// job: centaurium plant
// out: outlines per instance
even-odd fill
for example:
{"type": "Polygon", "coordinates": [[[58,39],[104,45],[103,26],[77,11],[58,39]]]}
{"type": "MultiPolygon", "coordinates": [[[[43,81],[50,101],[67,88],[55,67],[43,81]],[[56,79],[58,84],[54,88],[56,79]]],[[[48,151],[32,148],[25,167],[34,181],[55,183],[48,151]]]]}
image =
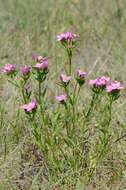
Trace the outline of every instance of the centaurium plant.
{"type": "Polygon", "coordinates": [[[41,58],[40,61],[35,64],[35,66],[33,66],[34,70],[36,70],[35,75],[35,79],[41,83],[46,79],[47,74],[49,70],[48,69],[48,60],[45,56],[44,58],[41,58]]]}
{"type": "Polygon", "coordinates": [[[27,82],[30,77],[32,68],[30,67],[32,66],[22,66],[20,69],[21,77],[19,86],[21,90],[23,98],[24,103],[27,103],[29,100],[31,95],[31,91],[28,91],[26,86],[27,84],[27,82]]]}
{"type": "Polygon", "coordinates": [[[80,69],[77,69],[75,76],[76,77],[69,76],[63,73],[61,73],[60,77],[60,81],[59,85],[64,89],[65,95],[57,96],[58,99],[60,103],[64,105],[65,107],[66,112],[65,117],[65,121],[68,137],[72,138],[75,134],[74,131],[76,131],[76,124],[78,119],[77,114],[78,114],[77,111],[76,106],[77,108],[77,99],[79,96],[80,90],[84,84],[86,80],[87,73],[84,71],[80,69]],[[67,101],[63,101],[67,99],[67,101]],[[72,123],[72,127],[71,125],[72,123]]]}
{"type": "Polygon", "coordinates": [[[99,77],[95,79],[92,80],[92,79],[89,80],[89,84],[91,87],[93,93],[92,95],[92,99],[88,110],[85,116],[87,118],[91,118],[89,117],[93,110],[96,102],[98,99],[100,95],[105,89],[110,80],[111,79],[107,76],[102,76],[100,77],[99,77]]]}
{"type": "Polygon", "coordinates": [[[111,138],[112,134],[112,128],[110,126],[112,119],[112,106],[114,102],[118,99],[120,95],[120,91],[124,88],[121,84],[121,83],[117,81],[113,81],[109,78],[107,76],[107,78],[105,77],[107,83],[106,84],[104,87],[105,92],[108,97],[107,99],[107,103],[104,106],[104,116],[102,112],[102,117],[104,118],[101,118],[98,126],[99,134],[99,142],[96,146],[96,152],[94,156],[93,155],[93,160],[91,162],[93,165],[93,169],[92,171],[90,171],[93,175],[93,171],[95,169],[97,165],[101,160],[107,153],[110,147],[111,138]]]}
{"type": "Polygon", "coordinates": [[[84,71],[80,69],[77,69],[75,79],[76,77],[76,82],[77,82],[75,86],[74,92],[73,96],[74,94],[74,98],[75,102],[76,103],[79,96],[79,95],[81,88],[85,83],[87,75],[87,72],[84,71]],[[76,93],[77,90],[77,95],[76,93]]]}
{"type": "Polygon", "coordinates": [[[80,37],[78,36],[80,35],[74,34],[71,32],[65,32],[63,33],[62,33],[58,35],[57,36],[57,40],[59,43],[60,41],[63,47],[64,47],[66,51],[68,56],[68,60],[69,68],[68,74],[71,75],[72,59],[73,51],[76,47],[80,37]]]}
{"type": "MultiPolygon", "coordinates": [[[[45,94],[43,93],[42,92],[42,85],[45,80],[47,77],[48,71],[49,73],[48,59],[45,57],[40,56],[36,56],[34,59],[37,63],[33,67],[35,79],[37,80],[38,84],[38,102],[40,106],[41,111],[43,119],[43,123],[44,121],[44,110],[43,106],[44,102],[44,97],[42,101],[42,94],[45,94]]],[[[44,90],[44,85],[43,88],[44,90]]]]}
{"type": "Polygon", "coordinates": [[[57,41],[59,41],[66,50],[69,61],[69,71],[66,75],[64,71],[59,75],[59,85],[61,90],[52,102],[49,96],[45,101],[45,81],[47,78],[49,70],[48,58],[35,54],[31,55],[34,61],[34,65],[30,66],[22,66],[18,72],[16,65],[10,64],[5,65],[1,72],[7,76],[9,82],[17,87],[22,97],[20,104],[25,114],[32,129],[33,136],[35,137],[35,141],[43,156],[47,168],[49,168],[49,175],[53,177],[57,176],[56,181],[58,177],[66,172],[71,171],[76,178],[78,171],[82,170],[79,175],[82,177],[88,176],[88,180],[91,179],[99,161],[103,159],[108,147],[111,135],[112,109],[114,102],[120,97],[120,92],[123,88],[122,84],[117,81],[113,81],[107,76],[101,76],[94,79],[90,79],[88,83],[87,80],[88,72],[78,67],[74,73],[72,71],[72,58],[74,50],[78,44],[79,36],[70,32],[66,32],[57,36],[57,41]],[[91,128],[94,127],[94,122],[97,122],[97,131],[99,131],[98,140],[93,147],[89,142],[91,137],[91,128]],[[82,92],[87,91],[85,83],[89,85],[92,97],[90,102],[88,102],[82,92]],[[32,88],[30,93],[26,87],[30,85],[34,82],[36,89],[32,88]],[[84,97],[83,100],[87,103],[87,107],[82,104],[80,97],[84,97]],[[55,101],[57,102],[60,106],[55,106],[55,101]],[[87,147],[88,142],[90,145],[87,147]],[[92,149],[95,146],[95,150],[92,149]]]}
{"type": "Polygon", "coordinates": [[[32,129],[32,132],[34,136],[35,140],[36,143],[38,147],[42,152],[45,156],[45,152],[42,145],[42,139],[41,141],[42,137],[42,133],[41,129],[37,124],[36,120],[36,116],[38,105],[37,101],[35,100],[37,99],[34,99],[32,100],[26,104],[22,105],[21,107],[24,111],[26,114],[26,116],[32,129]]]}
{"type": "Polygon", "coordinates": [[[106,87],[106,91],[108,95],[109,99],[109,108],[108,106],[109,112],[109,119],[108,124],[110,124],[112,115],[112,106],[113,102],[117,100],[118,99],[120,95],[120,91],[124,88],[120,82],[116,81],[110,81],[106,87]]]}
{"type": "Polygon", "coordinates": [[[8,81],[9,82],[14,86],[19,89],[19,90],[22,94],[22,100],[25,104],[27,102],[30,97],[31,93],[32,92],[28,92],[26,88],[25,87],[25,86],[27,82],[30,77],[31,71],[31,67],[27,66],[23,66],[20,68],[20,72],[19,73],[15,64],[7,64],[3,67],[2,72],[4,74],[6,74],[8,81]]]}

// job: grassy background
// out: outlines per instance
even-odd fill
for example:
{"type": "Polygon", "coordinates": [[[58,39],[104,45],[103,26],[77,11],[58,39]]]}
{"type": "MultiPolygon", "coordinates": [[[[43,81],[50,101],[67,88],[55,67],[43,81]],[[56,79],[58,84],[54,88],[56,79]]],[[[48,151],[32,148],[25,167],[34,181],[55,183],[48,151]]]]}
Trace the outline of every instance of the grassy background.
{"type": "MultiPolygon", "coordinates": [[[[49,81],[50,97],[53,98],[56,93],[54,86],[60,72],[64,70],[64,64],[66,61],[66,56],[63,50],[56,42],[56,34],[65,31],[72,31],[79,34],[81,38],[80,45],[75,53],[73,61],[73,68],[81,67],[90,72],[92,77],[102,74],[108,73],[112,77],[124,82],[126,81],[126,0],[45,0],[0,0],[0,67],[7,63],[16,63],[18,66],[26,64],[32,64],[31,53],[36,52],[40,54],[45,54],[49,57],[50,67],[50,83],[49,81]]],[[[34,145],[27,146],[28,144],[32,144],[30,135],[26,128],[26,122],[18,109],[16,103],[19,99],[18,95],[12,87],[7,82],[5,86],[4,78],[0,75],[0,190],[9,190],[20,189],[27,190],[32,189],[37,190],[47,188],[46,181],[41,174],[42,163],[38,161],[39,153],[35,151],[34,145]],[[7,155],[5,161],[4,158],[5,151],[7,155]],[[18,119],[18,114],[21,115],[20,120],[18,119]]],[[[125,170],[126,164],[126,160],[125,156],[126,152],[124,148],[126,144],[125,140],[114,147],[115,149],[113,155],[110,159],[110,162],[105,165],[100,167],[98,171],[102,172],[101,176],[97,175],[93,182],[87,189],[98,189],[102,190],[107,189],[116,189],[121,190],[126,189],[126,175],[125,170]],[[109,167],[113,167],[115,173],[109,173],[109,167]]],[[[121,99],[115,107],[114,113],[116,117],[114,124],[115,128],[115,135],[119,136],[125,132],[126,128],[126,97],[124,92],[121,99]],[[120,130],[116,130],[119,122],[120,130]]],[[[77,187],[77,189],[81,189],[81,187],[77,187]]]]}

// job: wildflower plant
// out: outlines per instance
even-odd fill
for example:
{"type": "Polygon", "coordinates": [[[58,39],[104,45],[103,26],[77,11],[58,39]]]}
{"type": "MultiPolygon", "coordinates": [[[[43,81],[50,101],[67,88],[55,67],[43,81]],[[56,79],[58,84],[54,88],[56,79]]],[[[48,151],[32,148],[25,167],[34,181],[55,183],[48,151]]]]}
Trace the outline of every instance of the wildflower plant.
{"type": "MultiPolygon", "coordinates": [[[[88,72],[80,68],[72,73],[72,58],[74,50],[78,44],[79,36],[70,32],[66,32],[57,36],[57,41],[60,42],[67,52],[69,62],[67,70],[69,70],[68,74],[62,73],[59,76],[59,84],[61,91],[54,99],[54,111],[52,111],[51,107],[45,109],[45,81],[48,77],[49,69],[48,58],[33,54],[34,66],[25,66],[21,67],[20,72],[16,71],[16,65],[6,64],[2,70],[3,74],[7,75],[8,79],[21,93],[22,98],[21,107],[25,114],[31,127],[36,144],[40,150],[44,161],[49,174],[55,181],[64,174],[70,171],[75,178],[74,185],[76,185],[79,176],[84,179],[83,183],[89,183],[97,167],[98,163],[102,161],[107,153],[112,133],[111,123],[112,119],[112,107],[114,103],[120,96],[120,92],[123,88],[122,84],[117,81],[112,81],[110,77],[106,76],[101,76],[95,79],[87,80],[88,72]],[[92,98],[85,108],[80,104],[79,97],[82,97],[81,91],[85,92],[85,82],[89,85],[92,98]],[[87,149],[86,142],[89,146],[90,140],[90,131],[94,121],[97,122],[98,140],[95,145],[90,145],[87,149]],[[27,83],[31,81],[36,84],[37,93],[35,93],[33,88],[29,93],[27,88],[25,87],[27,83]],[[107,101],[101,106],[97,106],[102,103],[103,97],[107,101]],[[101,117],[101,107],[102,107],[104,113],[101,117]],[[100,117],[98,122],[95,113],[100,117]],[[19,84],[17,81],[17,76],[19,80],[19,84]],[[82,171],[77,175],[78,171],[82,171]]],[[[64,178],[61,184],[65,183],[64,178]]],[[[50,102],[49,97],[46,101],[50,102]]]]}
{"type": "Polygon", "coordinates": [[[57,36],[57,41],[60,42],[63,47],[64,47],[67,54],[68,58],[69,72],[68,70],[69,75],[71,75],[72,59],[73,51],[76,47],[78,43],[80,37],[79,36],[79,35],[71,33],[72,32],[65,32],[63,33],[62,33],[58,35],[57,36]]]}
{"type": "Polygon", "coordinates": [[[14,64],[6,64],[2,70],[2,72],[12,77],[15,76],[16,72],[16,65],[14,64]]]}

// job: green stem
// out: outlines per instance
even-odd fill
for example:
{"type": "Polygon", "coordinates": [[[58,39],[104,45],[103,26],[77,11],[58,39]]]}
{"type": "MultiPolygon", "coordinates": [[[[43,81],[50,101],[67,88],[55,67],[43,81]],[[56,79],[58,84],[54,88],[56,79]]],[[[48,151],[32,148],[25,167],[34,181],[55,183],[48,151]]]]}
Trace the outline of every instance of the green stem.
{"type": "Polygon", "coordinates": [[[74,126],[75,116],[75,111],[76,97],[76,93],[77,87],[77,83],[76,83],[73,94],[72,106],[73,114],[73,124],[74,126]]]}
{"type": "Polygon", "coordinates": [[[42,102],[41,95],[42,97],[41,90],[41,84],[42,84],[40,80],[39,82],[39,100],[40,110],[42,117],[43,123],[45,124],[44,109],[43,111],[42,102]]]}
{"type": "Polygon", "coordinates": [[[88,110],[85,117],[87,118],[85,119],[88,119],[92,112],[94,108],[95,103],[98,97],[98,94],[94,93],[92,97],[92,99],[88,110]]]}
{"type": "Polygon", "coordinates": [[[19,86],[16,81],[13,81],[8,79],[8,82],[15,86],[15,87],[19,88],[19,86]]]}
{"type": "Polygon", "coordinates": [[[72,56],[69,55],[69,75],[71,75],[71,60],[72,56]]]}
{"type": "Polygon", "coordinates": [[[77,99],[78,99],[81,87],[79,85],[78,91],[77,88],[77,82],[74,90],[73,101],[73,119],[74,117],[76,121],[76,117],[75,112],[76,112],[75,108],[77,103],[77,99]],[[77,90],[77,95],[76,93],[77,90]]]}
{"type": "Polygon", "coordinates": [[[65,118],[66,116],[65,120],[66,130],[68,138],[70,136],[69,131],[69,127],[71,126],[68,125],[68,121],[67,120],[69,115],[69,111],[67,105],[65,104],[66,115],[65,118]]]}
{"type": "Polygon", "coordinates": [[[76,98],[76,104],[77,102],[81,88],[81,86],[79,86],[76,98]]]}
{"type": "Polygon", "coordinates": [[[43,153],[44,155],[44,157],[46,153],[44,148],[43,147],[41,140],[41,130],[40,129],[37,125],[35,121],[35,114],[31,116],[29,114],[29,121],[31,124],[33,135],[35,139],[36,143],[40,149],[43,153]]]}
{"type": "Polygon", "coordinates": [[[27,99],[25,95],[24,89],[24,85],[21,90],[24,103],[27,103],[27,99]]]}
{"type": "Polygon", "coordinates": [[[108,125],[109,127],[112,117],[112,107],[113,99],[111,97],[109,107],[109,116],[108,125]]]}
{"type": "MultiPolygon", "coordinates": [[[[101,149],[99,154],[98,159],[100,159],[105,155],[107,146],[108,145],[111,134],[110,130],[109,132],[110,128],[109,128],[112,118],[112,106],[113,100],[111,96],[110,99],[110,100],[108,108],[110,110],[106,110],[110,113],[109,114],[107,122],[104,123],[103,121],[103,125],[102,123],[104,129],[102,130],[104,130],[103,143],[102,147],[99,149],[101,149]]],[[[104,116],[107,117],[107,116],[108,115],[104,116]]],[[[106,121],[106,117],[105,120],[106,121]]]]}
{"type": "Polygon", "coordinates": [[[41,99],[41,82],[39,80],[39,103],[41,111],[42,114],[43,111],[41,99]]]}
{"type": "Polygon", "coordinates": [[[72,61],[72,50],[68,48],[67,49],[68,58],[69,70],[69,75],[71,75],[71,71],[72,61]]]}

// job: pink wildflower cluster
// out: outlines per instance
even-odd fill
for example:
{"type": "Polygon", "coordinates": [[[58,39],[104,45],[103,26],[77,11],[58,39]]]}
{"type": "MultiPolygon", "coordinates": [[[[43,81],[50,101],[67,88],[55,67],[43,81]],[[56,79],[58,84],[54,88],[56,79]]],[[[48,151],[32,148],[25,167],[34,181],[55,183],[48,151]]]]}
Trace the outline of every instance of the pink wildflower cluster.
{"type": "Polygon", "coordinates": [[[34,55],[33,59],[37,62],[35,66],[34,67],[35,69],[39,71],[43,71],[48,70],[48,59],[45,57],[34,55]]]}
{"type": "MultiPolygon", "coordinates": [[[[60,76],[60,79],[61,83],[65,89],[66,91],[66,86],[68,85],[72,78],[71,76],[67,76],[67,75],[62,73],[60,76]]],[[[84,83],[85,79],[85,78],[87,74],[86,72],[79,69],[77,71],[77,77],[78,79],[76,80],[80,80],[79,83],[79,85],[81,81],[81,85],[84,83]]],[[[68,95],[66,94],[61,94],[63,95],[56,96],[56,100],[60,103],[62,104],[66,103],[66,101],[68,97],[68,95]]]]}
{"type": "Polygon", "coordinates": [[[25,103],[22,107],[26,113],[30,113],[34,112],[37,108],[37,104],[36,100],[32,100],[30,103],[26,104],[25,103]]]}
{"type": "Polygon", "coordinates": [[[120,82],[116,81],[114,81],[112,82],[106,86],[106,91],[109,93],[113,93],[117,92],[118,93],[122,88],[123,90],[123,87],[120,82]]]}
{"type": "Polygon", "coordinates": [[[89,81],[89,85],[93,86],[93,88],[98,89],[106,89],[106,91],[110,94],[118,93],[122,88],[123,90],[123,88],[120,82],[116,81],[112,81],[109,77],[103,76],[98,78],[97,78],[93,80],[91,80],[89,81]]]}
{"type": "Polygon", "coordinates": [[[96,88],[105,88],[108,83],[109,83],[110,79],[109,77],[103,76],[101,77],[99,77],[93,80],[91,80],[89,81],[89,85],[90,85],[96,88]]]}
{"type": "MultiPolygon", "coordinates": [[[[48,59],[45,57],[34,55],[32,56],[35,61],[37,61],[36,65],[32,68],[35,68],[37,70],[43,71],[47,71],[48,69],[48,59]]],[[[12,64],[7,64],[3,67],[2,72],[6,74],[8,74],[6,75],[12,74],[16,72],[16,65],[12,64]]],[[[30,66],[22,66],[20,69],[21,74],[24,76],[29,75],[29,74],[31,71],[32,67],[30,66]]]]}
{"type": "Polygon", "coordinates": [[[24,76],[25,76],[29,74],[31,70],[31,67],[29,66],[23,66],[23,68],[22,66],[20,70],[22,74],[24,76]]]}
{"type": "Polygon", "coordinates": [[[34,67],[35,69],[40,70],[48,70],[48,59],[47,58],[43,58],[43,60],[39,63],[37,63],[34,67]]]}
{"type": "Polygon", "coordinates": [[[12,74],[16,72],[16,65],[12,64],[6,64],[2,70],[3,73],[8,74],[6,75],[12,74]]]}
{"type": "Polygon", "coordinates": [[[66,32],[62,33],[58,35],[57,36],[57,41],[62,41],[60,42],[64,41],[68,41],[77,40],[79,39],[79,35],[71,33],[72,32],[66,32]]]}
{"type": "MultiPolygon", "coordinates": [[[[34,60],[38,61],[37,62],[35,66],[32,68],[34,68],[38,71],[41,71],[34,74],[36,74],[36,80],[40,80],[38,81],[43,82],[45,80],[47,72],[48,72],[48,59],[45,57],[34,55],[34,60]]],[[[37,106],[37,104],[36,100],[32,100],[30,103],[26,104],[25,103],[22,107],[26,113],[31,113],[36,110],[37,106]]],[[[32,67],[30,66],[22,66],[20,69],[21,76],[26,82],[29,78],[31,73],[32,67]]],[[[16,65],[12,64],[6,64],[2,70],[2,72],[8,75],[12,74],[16,72],[16,65]]],[[[29,89],[26,88],[28,87],[23,86],[24,95],[29,99],[31,94],[31,90],[30,92],[29,89]]],[[[14,84],[18,85],[18,83],[16,83],[16,79],[15,78],[14,84]]]]}

